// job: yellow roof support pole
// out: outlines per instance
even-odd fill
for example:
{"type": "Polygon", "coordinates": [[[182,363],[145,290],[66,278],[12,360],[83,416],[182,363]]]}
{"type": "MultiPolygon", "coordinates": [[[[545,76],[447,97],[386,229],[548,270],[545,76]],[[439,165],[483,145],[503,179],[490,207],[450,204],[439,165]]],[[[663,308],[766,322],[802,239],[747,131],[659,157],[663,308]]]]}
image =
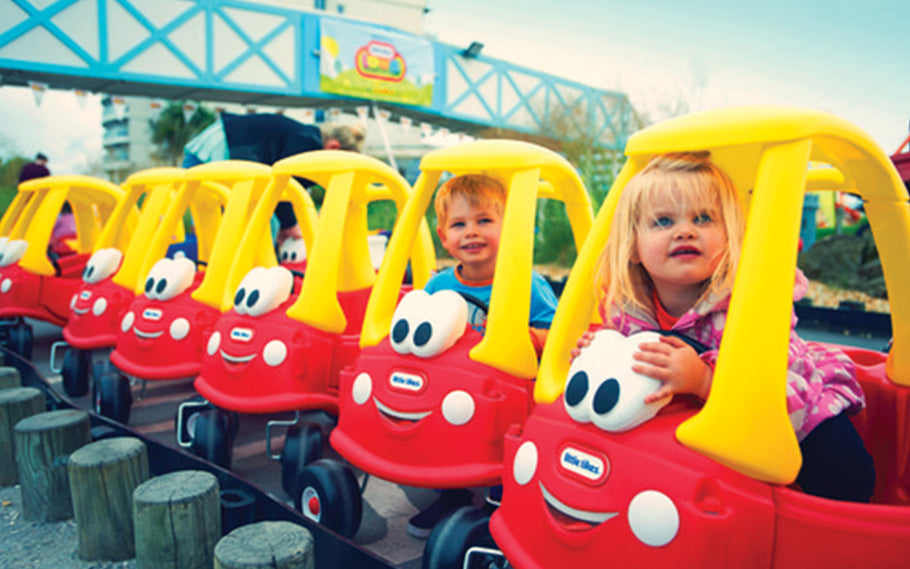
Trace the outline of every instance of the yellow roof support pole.
{"type": "Polygon", "coordinates": [[[798,443],[787,412],[786,378],[800,218],[806,178],[806,169],[812,142],[805,139],[768,148],[760,162],[741,255],[750,262],[740,263],[710,394],[702,411],[677,428],[677,438],[685,445],[732,468],[766,482],[787,484],[795,480],[802,462],[798,443]],[[762,303],[747,303],[746,290],[762,290],[762,303]]]}

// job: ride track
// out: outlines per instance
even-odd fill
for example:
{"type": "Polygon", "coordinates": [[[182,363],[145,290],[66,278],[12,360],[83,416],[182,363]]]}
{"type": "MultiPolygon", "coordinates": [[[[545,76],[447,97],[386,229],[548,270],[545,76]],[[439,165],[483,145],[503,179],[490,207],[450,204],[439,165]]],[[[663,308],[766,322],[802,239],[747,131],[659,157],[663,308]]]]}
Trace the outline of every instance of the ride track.
{"type": "MultiPolygon", "coordinates": [[[[222,525],[226,533],[241,525],[263,521],[287,521],[303,526],[313,534],[315,545],[315,557],[319,569],[341,569],[355,567],[362,569],[389,569],[393,566],[386,561],[325,528],[308,520],[301,514],[273,495],[234,472],[228,471],[181,450],[160,442],[151,434],[116,422],[93,412],[89,403],[81,404],[61,394],[32,363],[5,348],[1,348],[5,363],[20,370],[23,386],[39,388],[44,394],[47,410],[80,409],[90,414],[93,439],[124,436],[137,438],[146,444],[151,476],[158,476],[180,470],[198,470],[210,472],[219,480],[222,508],[222,525]]],[[[191,385],[185,385],[186,390],[191,391],[191,385]]]]}

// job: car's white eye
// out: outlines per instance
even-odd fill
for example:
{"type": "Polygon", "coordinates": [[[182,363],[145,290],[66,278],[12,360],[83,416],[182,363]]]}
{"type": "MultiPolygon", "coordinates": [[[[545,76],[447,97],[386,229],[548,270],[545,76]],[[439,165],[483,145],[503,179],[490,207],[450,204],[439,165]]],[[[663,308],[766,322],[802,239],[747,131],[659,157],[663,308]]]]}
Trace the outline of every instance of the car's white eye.
{"type": "Polygon", "coordinates": [[[0,252],[0,267],[3,267],[11,265],[19,261],[24,255],[28,247],[28,243],[23,240],[15,239],[7,241],[5,245],[0,252]]]}
{"type": "Polygon", "coordinates": [[[283,241],[279,249],[279,262],[283,264],[288,263],[298,263],[306,260],[307,256],[306,245],[303,239],[295,238],[288,238],[283,241]]]}
{"type": "Polygon", "coordinates": [[[439,291],[431,295],[422,290],[414,290],[406,295],[399,304],[393,316],[390,339],[393,349],[402,354],[412,353],[423,358],[433,357],[449,348],[463,335],[467,321],[467,303],[457,292],[450,290],[439,291]]]}
{"type": "Polygon", "coordinates": [[[622,432],[633,428],[650,419],[665,405],[671,401],[670,397],[648,404],[644,403],[644,397],[660,388],[662,382],[632,371],[633,356],[642,342],[658,342],[660,335],[653,332],[644,332],[625,337],[614,330],[603,330],[596,333],[589,346],[585,347],[571,365],[564,395],[564,402],[567,413],[576,421],[582,423],[592,422],[598,427],[609,432],[622,432]]]}
{"type": "Polygon", "coordinates": [[[118,249],[112,248],[107,248],[96,251],[91,257],[85,267],[82,275],[83,281],[89,284],[94,284],[102,281],[115,273],[119,267],[123,257],[122,253],[118,249]]]}
{"type": "Polygon", "coordinates": [[[144,288],[146,296],[150,298],[165,301],[175,297],[182,293],[192,285],[195,272],[195,262],[185,257],[173,259],[164,258],[155,263],[149,273],[144,288]]]}
{"type": "Polygon", "coordinates": [[[235,294],[234,301],[234,308],[238,313],[253,316],[260,316],[272,311],[286,301],[290,295],[293,284],[293,276],[290,271],[282,267],[275,267],[268,269],[261,267],[253,267],[242,280],[235,294]]]}

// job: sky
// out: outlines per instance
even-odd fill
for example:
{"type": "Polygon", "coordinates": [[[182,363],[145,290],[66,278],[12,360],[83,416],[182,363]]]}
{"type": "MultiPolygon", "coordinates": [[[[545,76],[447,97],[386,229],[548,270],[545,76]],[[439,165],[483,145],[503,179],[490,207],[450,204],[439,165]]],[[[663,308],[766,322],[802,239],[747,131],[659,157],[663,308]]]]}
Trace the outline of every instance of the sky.
{"type": "MultiPolygon", "coordinates": [[[[801,106],[830,112],[867,131],[888,155],[896,151],[910,131],[910,0],[766,0],[751,2],[718,0],[427,0],[426,31],[445,43],[468,46],[474,40],[484,44],[483,54],[603,89],[626,93],[638,112],[655,122],[681,112],[744,104],[779,104],[801,106]]],[[[100,96],[90,94],[81,102],[69,91],[47,91],[39,108],[29,89],[0,86],[0,157],[16,153],[31,157],[37,150],[49,155],[52,173],[85,173],[101,155],[100,96]]]]}

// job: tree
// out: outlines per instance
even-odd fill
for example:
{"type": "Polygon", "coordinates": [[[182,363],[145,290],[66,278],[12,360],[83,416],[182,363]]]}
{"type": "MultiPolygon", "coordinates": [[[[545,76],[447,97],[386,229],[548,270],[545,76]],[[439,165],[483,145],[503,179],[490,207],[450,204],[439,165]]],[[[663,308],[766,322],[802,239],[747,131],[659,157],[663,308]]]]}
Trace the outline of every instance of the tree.
{"type": "Polygon", "coordinates": [[[150,121],[151,139],[156,146],[155,156],[161,160],[173,166],[180,166],[182,159],[184,146],[190,140],[215,121],[215,113],[202,105],[198,106],[190,117],[189,122],[186,121],[184,111],[184,101],[178,102],[172,101],[160,113],[157,119],[150,121]]]}

